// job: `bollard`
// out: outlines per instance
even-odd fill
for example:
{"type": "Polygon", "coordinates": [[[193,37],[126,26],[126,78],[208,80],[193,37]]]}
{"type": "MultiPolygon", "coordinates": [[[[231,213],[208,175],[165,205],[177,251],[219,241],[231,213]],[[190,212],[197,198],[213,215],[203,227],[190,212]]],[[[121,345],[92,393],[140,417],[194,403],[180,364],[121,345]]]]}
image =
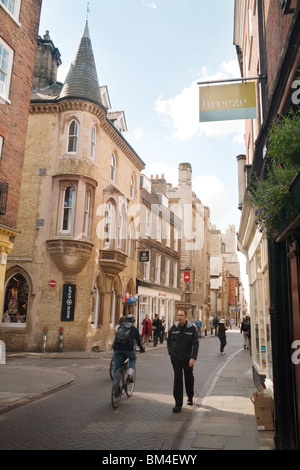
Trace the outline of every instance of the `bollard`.
{"type": "Polygon", "coordinates": [[[44,328],[43,331],[42,347],[42,349],[43,354],[46,350],[47,336],[47,328],[44,328]]]}
{"type": "Polygon", "coordinates": [[[205,338],[207,335],[207,329],[205,327],[205,338]]]}
{"type": "Polygon", "coordinates": [[[62,326],[59,331],[59,352],[62,352],[63,350],[63,339],[64,329],[62,326]]]}
{"type": "Polygon", "coordinates": [[[1,339],[0,341],[0,364],[6,364],[6,348],[5,344],[1,339]]]}
{"type": "Polygon", "coordinates": [[[211,335],[213,335],[213,328],[211,328],[211,335]]]}

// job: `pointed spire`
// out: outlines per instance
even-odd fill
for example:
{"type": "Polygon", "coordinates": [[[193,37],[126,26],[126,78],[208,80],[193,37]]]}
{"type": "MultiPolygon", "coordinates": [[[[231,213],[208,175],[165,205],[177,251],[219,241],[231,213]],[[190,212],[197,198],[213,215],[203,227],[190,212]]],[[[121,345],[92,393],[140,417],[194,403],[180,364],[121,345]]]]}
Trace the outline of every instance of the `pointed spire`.
{"type": "Polygon", "coordinates": [[[88,25],[88,21],[86,20],[84,31],[79,44],[64,84],[59,98],[79,98],[89,100],[93,102],[102,104],[99,84],[97,74],[93,51],[91,43],[88,25]]]}

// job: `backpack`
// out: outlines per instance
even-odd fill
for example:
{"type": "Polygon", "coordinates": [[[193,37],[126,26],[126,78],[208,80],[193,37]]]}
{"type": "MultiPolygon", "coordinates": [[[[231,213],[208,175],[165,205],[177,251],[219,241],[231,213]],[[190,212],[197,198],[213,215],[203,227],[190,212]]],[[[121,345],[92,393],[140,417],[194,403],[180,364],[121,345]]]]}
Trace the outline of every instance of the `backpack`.
{"type": "Polygon", "coordinates": [[[115,340],[116,342],[124,344],[128,343],[128,342],[130,339],[130,334],[132,325],[131,325],[128,327],[127,327],[123,324],[121,325],[120,325],[116,333],[115,340]]]}

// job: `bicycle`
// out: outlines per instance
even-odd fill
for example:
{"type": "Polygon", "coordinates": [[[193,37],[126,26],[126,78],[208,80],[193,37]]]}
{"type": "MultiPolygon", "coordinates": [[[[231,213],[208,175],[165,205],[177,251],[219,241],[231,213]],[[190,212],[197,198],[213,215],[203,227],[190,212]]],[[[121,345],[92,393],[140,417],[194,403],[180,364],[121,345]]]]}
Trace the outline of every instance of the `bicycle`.
{"type": "Polygon", "coordinates": [[[122,356],[120,362],[120,368],[117,372],[112,384],[111,398],[111,402],[114,409],[116,409],[119,405],[122,395],[126,394],[128,398],[132,395],[135,385],[136,374],[136,370],[134,368],[132,377],[134,381],[130,382],[128,380],[129,358],[126,358],[126,356],[122,356]]]}
{"type": "Polygon", "coordinates": [[[110,363],[109,373],[110,375],[111,380],[113,380],[113,372],[115,364],[114,362],[114,358],[112,356],[110,363]]]}

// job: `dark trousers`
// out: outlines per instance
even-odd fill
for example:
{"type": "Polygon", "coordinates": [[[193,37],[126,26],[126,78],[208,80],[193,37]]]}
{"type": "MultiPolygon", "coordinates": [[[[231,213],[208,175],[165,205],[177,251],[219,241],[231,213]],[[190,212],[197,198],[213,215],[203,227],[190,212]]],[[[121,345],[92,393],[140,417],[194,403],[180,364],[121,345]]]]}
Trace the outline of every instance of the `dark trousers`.
{"type": "Polygon", "coordinates": [[[174,373],[174,379],[173,394],[175,401],[176,406],[182,407],[183,403],[183,373],[184,375],[185,387],[188,398],[192,400],[194,395],[194,382],[193,367],[189,367],[189,360],[182,361],[176,360],[172,362],[174,373]]]}
{"type": "Polygon", "coordinates": [[[220,352],[223,352],[225,347],[227,343],[226,338],[219,338],[220,342],[220,352]]]}

